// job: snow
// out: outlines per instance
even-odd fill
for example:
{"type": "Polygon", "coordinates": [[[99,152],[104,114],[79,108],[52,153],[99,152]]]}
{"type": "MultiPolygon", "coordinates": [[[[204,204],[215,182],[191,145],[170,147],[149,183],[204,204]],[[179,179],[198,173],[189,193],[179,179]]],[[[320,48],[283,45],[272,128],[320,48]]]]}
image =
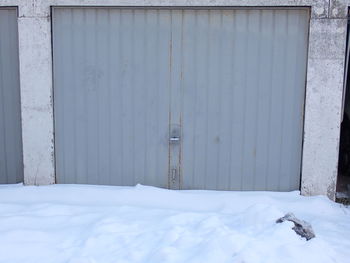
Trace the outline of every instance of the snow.
{"type": "Polygon", "coordinates": [[[159,262],[236,262],[240,263],[259,262],[273,263],[304,262],[350,262],[350,209],[329,200],[325,197],[301,197],[297,191],[285,193],[267,192],[174,191],[145,186],[125,187],[72,185],[32,186],[12,185],[0,185],[0,263],[36,263],[40,262],[51,263],[79,263],[140,262],[154,263],[159,262]],[[287,222],[276,224],[276,219],[285,215],[288,211],[294,213],[298,218],[310,222],[315,232],[317,238],[307,241],[292,230],[293,223],[287,222]]]}

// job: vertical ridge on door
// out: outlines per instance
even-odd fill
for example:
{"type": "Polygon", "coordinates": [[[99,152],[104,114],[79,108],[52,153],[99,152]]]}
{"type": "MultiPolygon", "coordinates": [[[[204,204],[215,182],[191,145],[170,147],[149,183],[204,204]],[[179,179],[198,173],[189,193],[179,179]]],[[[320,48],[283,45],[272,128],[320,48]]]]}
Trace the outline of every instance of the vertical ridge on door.
{"type": "Polygon", "coordinates": [[[258,100],[259,82],[258,75],[259,63],[263,63],[259,59],[259,39],[260,27],[259,18],[262,13],[258,10],[250,10],[244,14],[247,18],[246,35],[246,54],[245,82],[244,111],[244,137],[243,143],[244,147],[243,154],[243,166],[242,183],[241,188],[244,190],[254,189],[255,164],[256,156],[256,133],[257,113],[256,109],[258,100]]]}
{"type": "MultiPolygon", "coordinates": [[[[224,41],[222,34],[221,33],[220,48],[221,56],[220,71],[220,84],[221,88],[220,97],[220,112],[226,112],[224,111],[232,112],[232,108],[234,96],[234,90],[230,87],[233,77],[232,71],[236,70],[237,65],[234,65],[233,52],[232,44],[234,39],[234,34],[227,34],[224,41]],[[230,98],[229,100],[224,98],[230,98]]],[[[218,178],[217,188],[226,190],[230,189],[230,176],[232,149],[231,146],[226,154],[220,154],[217,165],[218,165],[218,174],[222,174],[218,178]]],[[[232,114],[220,114],[220,131],[222,139],[230,144],[232,136],[232,114]]],[[[231,10],[223,10],[221,17],[221,30],[226,32],[235,31],[236,23],[231,10]]]]}
{"type": "Polygon", "coordinates": [[[170,106],[169,149],[169,187],[172,189],[180,189],[181,167],[181,140],[182,118],[181,114],[182,92],[182,82],[183,68],[182,64],[183,56],[182,51],[183,53],[183,10],[171,10],[171,39],[169,43],[170,59],[170,91],[171,99],[170,106]],[[174,139],[174,141],[170,140],[174,139]]]}
{"type": "MultiPolygon", "coordinates": [[[[266,189],[267,185],[268,170],[269,156],[268,152],[271,138],[270,137],[270,125],[265,125],[270,123],[271,109],[271,96],[269,95],[271,92],[272,74],[273,74],[272,70],[274,43],[274,11],[271,10],[263,12],[260,17],[260,24],[266,26],[260,26],[261,33],[266,37],[260,40],[260,49],[265,52],[260,52],[260,59],[266,63],[259,63],[259,73],[258,77],[259,81],[259,86],[258,99],[257,112],[259,116],[266,116],[266,118],[257,118],[257,128],[256,133],[257,138],[256,149],[255,172],[254,189],[258,190],[262,190],[266,189]]],[[[273,137],[271,142],[273,143],[273,137]]]]}

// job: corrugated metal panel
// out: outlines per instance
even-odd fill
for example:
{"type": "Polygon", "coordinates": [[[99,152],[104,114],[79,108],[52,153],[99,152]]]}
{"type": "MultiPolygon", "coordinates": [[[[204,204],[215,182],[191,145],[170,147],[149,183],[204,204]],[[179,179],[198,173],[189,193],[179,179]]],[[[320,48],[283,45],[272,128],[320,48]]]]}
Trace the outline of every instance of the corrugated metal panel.
{"type": "Polygon", "coordinates": [[[55,122],[56,174],[58,183],[76,183],[130,185],[140,183],[164,187],[168,187],[168,139],[170,96],[169,84],[170,78],[169,64],[170,40],[170,11],[115,9],[55,9],[53,15],[55,122]]]}
{"type": "Polygon", "coordinates": [[[109,8],[54,8],[53,24],[57,182],[62,183],[82,183],[130,185],[141,183],[164,187],[181,188],[256,190],[291,190],[299,188],[308,28],[309,13],[307,9],[282,9],[193,10],[109,8]],[[169,132],[174,127],[181,127],[181,144],[168,144],[169,132]],[[174,169],[178,170],[176,178],[172,178],[174,169]]]}
{"type": "Polygon", "coordinates": [[[309,14],[307,10],[201,10],[183,12],[183,90],[184,94],[183,115],[183,188],[246,190],[294,190],[299,188],[303,122],[303,108],[305,85],[309,14]]]}
{"type": "Polygon", "coordinates": [[[18,49],[17,10],[14,8],[0,8],[0,184],[23,182],[22,142],[21,137],[20,97],[19,80],[18,49]]]}

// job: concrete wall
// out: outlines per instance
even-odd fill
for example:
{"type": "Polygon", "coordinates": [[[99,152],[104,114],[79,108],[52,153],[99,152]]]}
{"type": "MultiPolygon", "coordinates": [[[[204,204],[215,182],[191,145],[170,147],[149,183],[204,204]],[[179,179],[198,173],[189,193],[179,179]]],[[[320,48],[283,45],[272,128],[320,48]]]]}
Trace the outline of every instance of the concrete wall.
{"type": "Polygon", "coordinates": [[[205,0],[1,0],[0,6],[19,6],[19,29],[20,73],[22,108],[24,171],[25,184],[55,184],[54,155],[52,75],[50,5],[97,6],[309,6],[311,11],[309,53],[308,62],[305,110],[305,122],[302,169],[302,179],[301,192],[305,195],[323,194],[334,200],[337,170],[343,82],[346,35],[346,18],[347,10],[350,0],[205,0]]]}

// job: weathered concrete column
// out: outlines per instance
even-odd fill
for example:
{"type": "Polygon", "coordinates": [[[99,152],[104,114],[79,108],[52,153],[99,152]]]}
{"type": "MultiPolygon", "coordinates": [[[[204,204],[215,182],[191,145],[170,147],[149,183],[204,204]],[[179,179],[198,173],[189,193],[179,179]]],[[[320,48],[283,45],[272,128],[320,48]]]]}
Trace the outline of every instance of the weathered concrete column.
{"type": "Polygon", "coordinates": [[[327,18],[312,18],[310,22],[309,56],[308,63],[305,114],[304,139],[303,152],[302,174],[301,191],[303,195],[326,195],[331,199],[335,198],[339,148],[339,144],[343,87],[345,53],[347,22],[346,18],[336,18],[327,16],[327,18]]]}
{"type": "Polygon", "coordinates": [[[19,17],[18,21],[20,73],[22,126],[23,153],[24,169],[24,180],[25,184],[33,184],[37,185],[46,184],[51,184],[55,182],[54,162],[53,123],[52,83],[51,30],[50,17],[40,15],[35,12],[35,1],[19,1],[19,17]]]}

